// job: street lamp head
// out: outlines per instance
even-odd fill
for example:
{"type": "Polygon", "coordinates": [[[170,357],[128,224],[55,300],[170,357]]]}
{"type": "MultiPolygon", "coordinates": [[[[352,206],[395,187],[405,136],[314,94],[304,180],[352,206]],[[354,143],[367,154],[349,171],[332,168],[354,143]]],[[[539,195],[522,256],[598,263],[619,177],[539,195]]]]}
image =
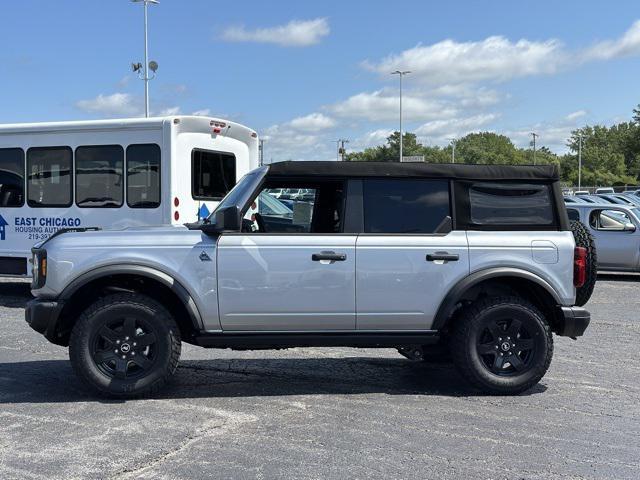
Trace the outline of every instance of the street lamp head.
{"type": "Polygon", "coordinates": [[[157,62],[155,61],[150,61],[148,67],[149,65],[149,69],[154,73],[156,73],[158,69],[159,66],[157,62]]]}
{"type": "Polygon", "coordinates": [[[142,64],[139,62],[137,63],[133,63],[131,64],[132,70],[135,73],[139,72],[142,68],[142,64]]]}

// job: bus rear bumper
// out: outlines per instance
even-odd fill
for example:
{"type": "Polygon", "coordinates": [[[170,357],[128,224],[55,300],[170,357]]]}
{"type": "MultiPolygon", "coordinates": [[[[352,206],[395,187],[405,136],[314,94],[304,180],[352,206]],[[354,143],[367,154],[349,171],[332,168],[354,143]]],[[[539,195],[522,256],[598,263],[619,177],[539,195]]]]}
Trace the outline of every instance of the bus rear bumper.
{"type": "Polygon", "coordinates": [[[63,306],[63,303],[55,301],[38,299],[37,298],[28,302],[25,311],[25,319],[32,329],[44,335],[51,343],[61,344],[57,334],[57,327],[59,316],[63,306]]]}

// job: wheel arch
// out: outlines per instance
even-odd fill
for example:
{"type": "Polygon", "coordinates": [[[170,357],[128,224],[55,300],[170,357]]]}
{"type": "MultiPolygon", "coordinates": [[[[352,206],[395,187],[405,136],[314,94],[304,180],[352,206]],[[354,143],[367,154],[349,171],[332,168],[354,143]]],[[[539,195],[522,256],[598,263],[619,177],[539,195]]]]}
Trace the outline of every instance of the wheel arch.
{"type": "Polygon", "coordinates": [[[434,330],[441,330],[447,327],[460,303],[482,293],[491,288],[500,288],[515,291],[531,301],[546,314],[553,327],[556,321],[558,313],[558,306],[562,303],[559,295],[549,282],[534,273],[522,269],[506,267],[496,267],[475,272],[461,280],[452,287],[441,303],[435,316],[432,328],[434,330]]]}
{"type": "Polygon", "coordinates": [[[162,303],[169,309],[180,329],[183,339],[187,341],[203,328],[203,321],[197,306],[192,296],[182,284],[166,272],[148,266],[129,264],[103,266],[87,272],[74,279],[61,293],[58,298],[62,305],[56,330],[56,343],[63,345],[68,344],[69,334],[80,312],[103,294],[110,292],[127,291],[135,291],[149,295],[162,303]]]}

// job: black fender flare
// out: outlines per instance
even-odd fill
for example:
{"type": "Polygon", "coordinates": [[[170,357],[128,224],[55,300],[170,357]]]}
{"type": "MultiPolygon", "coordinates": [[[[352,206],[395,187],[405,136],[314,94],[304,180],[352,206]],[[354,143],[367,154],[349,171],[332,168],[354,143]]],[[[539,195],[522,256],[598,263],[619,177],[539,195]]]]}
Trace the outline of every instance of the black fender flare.
{"type": "Polygon", "coordinates": [[[561,304],[561,300],[558,294],[552,286],[545,280],[539,276],[526,270],[508,267],[495,267],[474,272],[457,283],[448,293],[441,303],[435,316],[432,328],[434,330],[439,330],[443,328],[451,315],[456,305],[467,290],[484,281],[494,278],[505,278],[512,277],[521,278],[535,283],[541,287],[552,296],[557,305],[561,304]]]}
{"type": "Polygon", "coordinates": [[[99,267],[84,273],[77,277],[67,285],[61,293],[58,298],[61,302],[65,303],[83,286],[92,281],[105,277],[115,275],[135,275],[142,276],[157,281],[172,290],[184,305],[189,315],[194,327],[198,330],[203,330],[203,321],[196,304],[191,295],[186,288],[170,275],[160,270],[148,266],[132,264],[119,265],[111,265],[99,267]]]}

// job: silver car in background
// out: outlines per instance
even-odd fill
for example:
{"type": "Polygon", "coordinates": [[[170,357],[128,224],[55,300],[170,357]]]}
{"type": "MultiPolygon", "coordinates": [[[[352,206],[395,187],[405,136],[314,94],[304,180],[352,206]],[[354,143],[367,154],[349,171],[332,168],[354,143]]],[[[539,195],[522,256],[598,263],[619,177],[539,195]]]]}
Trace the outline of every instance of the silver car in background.
{"type": "Polygon", "coordinates": [[[579,203],[567,204],[567,212],[570,220],[580,220],[594,237],[598,254],[598,270],[637,272],[640,271],[640,208],[626,205],[606,203],[597,204],[579,203]]]}

